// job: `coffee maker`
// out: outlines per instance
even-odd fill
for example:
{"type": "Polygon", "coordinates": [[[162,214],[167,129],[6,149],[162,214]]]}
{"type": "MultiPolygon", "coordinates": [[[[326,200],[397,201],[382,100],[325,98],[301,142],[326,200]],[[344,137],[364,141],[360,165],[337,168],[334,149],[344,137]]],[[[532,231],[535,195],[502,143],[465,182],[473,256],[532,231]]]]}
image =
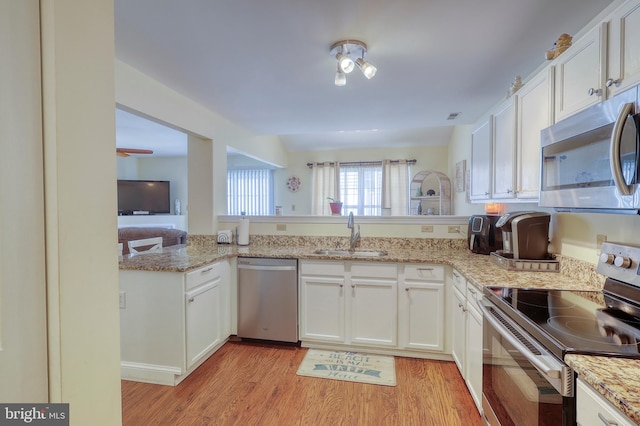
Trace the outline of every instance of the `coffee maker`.
{"type": "Polygon", "coordinates": [[[503,248],[502,241],[502,234],[500,230],[495,227],[496,222],[499,220],[500,216],[494,215],[472,215],[469,219],[468,234],[468,248],[474,253],[487,255],[503,248]]]}
{"type": "Polygon", "coordinates": [[[515,212],[507,213],[500,217],[495,226],[502,231],[503,250],[499,254],[504,257],[516,259],[539,260],[545,260],[550,258],[548,251],[550,215],[548,213],[532,211],[515,212]]]}

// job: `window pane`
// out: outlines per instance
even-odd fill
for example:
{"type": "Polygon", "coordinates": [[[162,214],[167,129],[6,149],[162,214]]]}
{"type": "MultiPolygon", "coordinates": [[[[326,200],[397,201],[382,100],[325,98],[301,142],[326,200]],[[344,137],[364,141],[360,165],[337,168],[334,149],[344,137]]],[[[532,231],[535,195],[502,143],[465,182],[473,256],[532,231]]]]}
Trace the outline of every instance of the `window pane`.
{"type": "Polygon", "coordinates": [[[381,215],[382,183],[382,166],[364,166],[340,166],[340,196],[343,203],[343,210],[344,214],[354,213],[354,215],[375,216],[381,215]]]}
{"type": "Polygon", "coordinates": [[[259,169],[261,170],[228,170],[227,185],[227,213],[230,215],[239,215],[243,212],[248,215],[268,215],[273,214],[273,170],[259,169]]]}

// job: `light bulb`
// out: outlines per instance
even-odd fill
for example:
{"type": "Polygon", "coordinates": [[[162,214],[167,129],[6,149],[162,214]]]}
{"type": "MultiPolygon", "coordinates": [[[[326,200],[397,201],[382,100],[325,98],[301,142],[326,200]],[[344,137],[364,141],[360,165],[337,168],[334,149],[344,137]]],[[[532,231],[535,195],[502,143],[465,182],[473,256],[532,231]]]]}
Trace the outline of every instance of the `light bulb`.
{"type": "Polygon", "coordinates": [[[356,62],[364,75],[367,79],[371,79],[376,73],[377,72],[377,68],[369,63],[365,61],[361,58],[357,58],[356,62]]]}
{"type": "Polygon", "coordinates": [[[355,67],[355,65],[352,59],[346,56],[339,52],[336,56],[337,61],[338,59],[338,64],[342,71],[347,74],[352,72],[355,67]]]}
{"type": "Polygon", "coordinates": [[[346,85],[346,76],[344,72],[342,70],[338,64],[334,82],[336,86],[342,86],[346,85]]]}

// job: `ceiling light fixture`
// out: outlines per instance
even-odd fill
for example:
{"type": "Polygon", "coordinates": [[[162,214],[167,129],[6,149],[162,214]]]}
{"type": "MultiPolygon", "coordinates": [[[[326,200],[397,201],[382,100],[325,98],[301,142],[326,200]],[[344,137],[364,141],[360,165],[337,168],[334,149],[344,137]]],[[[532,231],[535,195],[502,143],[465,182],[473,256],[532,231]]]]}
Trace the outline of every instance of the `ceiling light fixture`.
{"type": "Polygon", "coordinates": [[[368,80],[370,79],[377,73],[377,68],[371,64],[367,62],[364,58],[367,51],[367,46],[364,42],[356,40],[341,40],[333,44],[330,49],[330,54],[335,57],[338,62],[337,69],[334,82],[336,86],[344,86],[346,83],[346,74],[352,72],[356,64],[368,80]]]}

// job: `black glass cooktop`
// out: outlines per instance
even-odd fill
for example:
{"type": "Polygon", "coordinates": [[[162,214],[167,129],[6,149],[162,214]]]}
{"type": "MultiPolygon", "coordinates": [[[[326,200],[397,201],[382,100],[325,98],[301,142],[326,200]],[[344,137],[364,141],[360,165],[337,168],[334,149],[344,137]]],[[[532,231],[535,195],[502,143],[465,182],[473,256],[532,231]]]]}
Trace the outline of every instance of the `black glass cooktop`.
{"type": "Polygon", "coordinates": [[[581,291],[534,289],[520,289],[496,287],[487,287],[484,294],[504,312],[559,358],[564,358],[565,353],[583,353],[640,358],[640,319],[637,315],[637,307],[617,299],[612,300],[610,295],[599,291],[581,291]]]}

